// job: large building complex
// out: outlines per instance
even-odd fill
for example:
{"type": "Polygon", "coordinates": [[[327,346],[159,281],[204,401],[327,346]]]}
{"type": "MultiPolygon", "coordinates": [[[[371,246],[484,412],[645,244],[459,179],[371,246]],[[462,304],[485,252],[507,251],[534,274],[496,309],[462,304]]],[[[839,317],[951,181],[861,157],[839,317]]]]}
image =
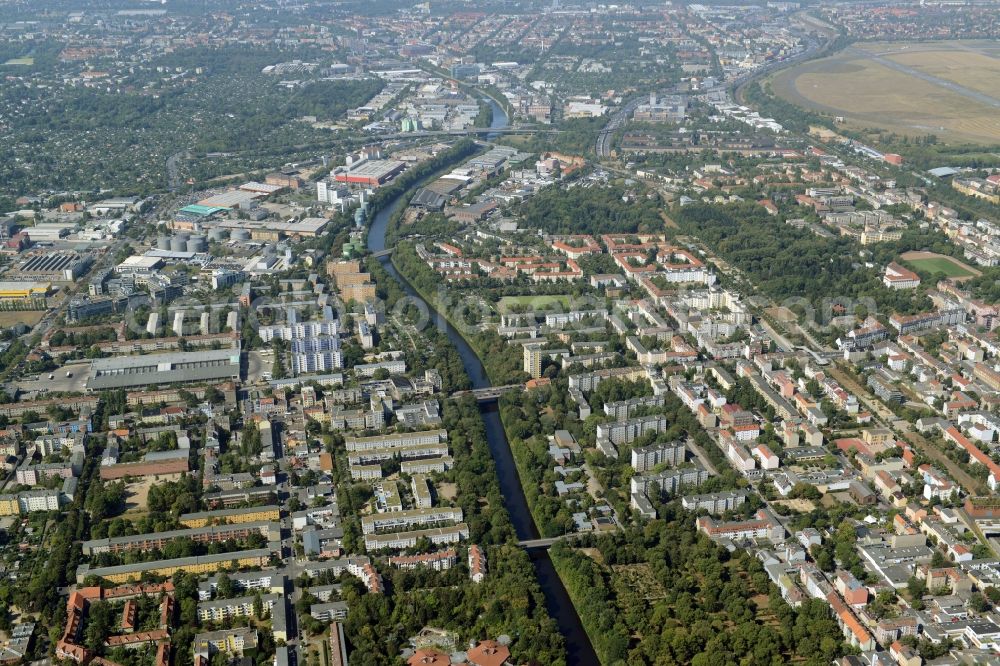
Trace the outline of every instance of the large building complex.
{"type": "Polygon", "coordinates": [[[238,347],[226,349],[170,353],[95,359],[91,364],[91,372],[86,388],[93,390],[139,387],[191,382],[213,382],[238,379],[240,375],[240,351],[238,347]]]}

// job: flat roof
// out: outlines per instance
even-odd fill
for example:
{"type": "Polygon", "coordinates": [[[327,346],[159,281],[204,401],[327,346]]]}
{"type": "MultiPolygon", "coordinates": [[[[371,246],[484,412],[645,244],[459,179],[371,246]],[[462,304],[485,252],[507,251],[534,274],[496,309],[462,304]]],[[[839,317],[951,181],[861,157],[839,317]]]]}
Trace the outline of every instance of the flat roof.
{"type": "MultiPolygon", "coordinates": [[[[198,609],[224,608],[246,604],[252,604],[257,595],[247,595],[241,597],[216,599],[207,601],[199,602],[198,609]]],[[[276,593],[261,594],[261,600],[265,605],[269,602],[274,603],[284,599],[284,595],[276,593]]]]}
{"type": "Polygon", "coordinates": [[[224,533],[235,530],[265,529],[270,532],[279,532],[280,524],[273,521],[255,521],[253,522],[217,525],[207,525],[203,527],[172,530],[159,532],[84,541],[82,545],[85,553],[98,548],[129,544],[155,539],[173,539],[220,532],[224,533]]]}
{"type": "Polygon", "coordinates": [[[78,574],[102,576],[136,573],[162,568],[192,566],[202,564],[222,562],[259,557],[269,557],[275,553],[275,549],[269,548],[236,551],[198,556],[158,560],[106,567],[90,568],[85,564],[78,569],[78,574]]]}
{"type": "Polygon", "coordinates": [[[4,281],[0,281],[0,292],[31,292],[40,291],[44,293],[48,291],[51,285],[46,282],[36,282],[4,281]]]}
{"type": "Polygon", "coordinates": [[[152,269],[157,267],[162,264],[162,259],[155,256],[133,255],[128,257],[118,265],[121,267],[140,268],[145,268],[152,269]]]}
{"type": "Polygon", "coordinates": [[[229,516],[268,511],[280,511],[280,507],[276,505],[267,505],[263,506],[241,507],[226,509],[197,512],[182,514],[178,517],[181,522],[188,520],[199,519],[206,519],[219,518],[229,516]]]}
{"type": "Polygon", "coordinates": [[[122,369],[139,369],[151,367],[158,369],[167,366],[204,362],[217,361],[239,364],[239,349],[222,349],[218,350],[204,350],[188,352],[175,352],[129,356],[121,356],[92,360],[92,370],[103,371],[122,369]]]}
{"type": "Polygon", "coordinates": [[[245,191],[270,194],[277,192],[285,188],[286,187],[282,185],[261,183],[256,181],[250,181],[240,186],[239,189],[245,191]]]}
{"type": "Polygon", "coordinates": [[[219,223],[219,228],[234,229],[241,229],[249,231],[261,230],[280,231],[290,233],[309,233],[318,234],[329,224],[330,220],[326,218],[310,217],[299,221],[285,221],[265,220],[259,221],[237,220],[224,220],[219,223]]]}
{"type": "Polygon", "coordinates": [[[354,176],[379,177],[406,166],[404,162],[396,160],[370,160],[347,172],[349,175],[354,176]]]}
{"type": "Polygon", "coordinates": [[[217,213],[226,211],[228,208],[198,204],[191,204],[180,209],[179,212],[200,217],[206,217],[217,213]]]}
{"type": "Polygon", "coordinates": [[[955,175],[959,173],[959,171],[951,167],[943,166],[945,167],[939,167],[928,170],[929,174],[939,178],[955,175]]]}
{"type": "Polygon", "coordinates": [[[92,360],[90,376],[86,384],[88,389],[97,390],[184,382],[211,381],[238,377],[240,370],[240,348],[226,349],[116,357],[92,360]]]}
{"type": "Polygon", "coordinates": [[[209,207],[233,208],[256,199],[261,196],[261,193],[244,190],[231,190],[205,198],[199,201],[198,205],[209,207]]]}
{"type": "Polygon", "coordinates": [[[152,258],[185,260],[192,259],[197,253],[193,252],[164,250],[152,248],[144,252],[144,256],[152,258]]]}

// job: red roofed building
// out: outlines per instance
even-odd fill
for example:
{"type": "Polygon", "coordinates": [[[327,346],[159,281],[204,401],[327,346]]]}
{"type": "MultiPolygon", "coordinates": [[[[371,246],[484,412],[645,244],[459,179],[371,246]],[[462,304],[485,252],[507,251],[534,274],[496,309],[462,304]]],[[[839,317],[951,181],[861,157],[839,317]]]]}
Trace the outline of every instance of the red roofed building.
{"type": "Polygon", "coordinates": [[[160,606],[160,623],[159,625],[161,629],[168,629],[173,623],[175,604],[175,599],[171,596],[165,596],[160,606]]]}
{"type": "Polygon", "coordinates": [[[137,632],[108,637],[105,643],[106,646],[114,648],[114,647],[135,646],[145,644],[154,644],[169,637],[169,633],[164,629],[155,629],[155,630],[143,632],[137,632]]]}
{"type": "Polygon", "coordinates": [[[848,455],[852,449],[857,453],[872,457],[874,457],[873,453],[866,442],[857,438],[841,438],[834,441],[835,446],[844,453],[848,455]]]}
{"type": "Polygon", "coordinates": [[[770,215],[777,215],[779,211],[777,207],[774,202],[769,199],[765,199],[758,202],[770,215]]]}
{"type": "Polygon", "coordinates": [[[360,576],[367,587],[369,592],[377,594],[384,592],[384,585],[381,576],[370,563],[363,565],[360,576]]]}
{"type": "Polygon", "coordinates": [[[779,465],[779,459],[765,444],[758,444],[751,449],[751,454],[758,458],[761,469],[769,470],[778,469],[779,465]]]}
{"type": "Polygon", "coordinates": [[[481,548],[477,544],[473,544],[469,547],[468,556],[468,561],[470,572],[470,577],[473,582],[480,583],[485,579],[487,567],[486,557],[481,548]]]}
{"type": "Polygon", "coordinates": [[[590,254],[597,254],[602,253],[602,248],[592,236],[586,235],[554,236],[551,246],[553,249],[563,253],[568,257],[572,259],[577,259],[590,254]]]}
{"type": "Polygon", "coordinates": [[[970,464],[982,464],[986,466],[989,471],[988,482],[990,489],[996,491],[1000,485],[1000,465],[994,462],[991,457],[982,451],[955,427],[953,426],[947,429],[944,434],[944,439],[952,442],[964,450],[969,454],[970,464]]]}
{"type": "Polygon", "coordinates": [[[448,549],[443,551],[421,554],[406,556],[397,556],[389,558],[389,565],[403,569],[414,569],[420,567],[427,567],[438,571],[450,569],[457,563],[457,555],[455,549],[448,549]]]}
{"type": "Polygon", "coordinates": [[[845,636],[849,643],[863,651],[875,650],[876,643],[872,635],[864,626],[836,592],[831,591],[826,597],[836,616],[845,636]]]}
{"type": "Polygon", "coordinates": [[[854,606],[866,604],[868,599],[868,591],[866,587],[859,582],[855,576],[846,570],[841,570],[837,572],[835,580],[835,586],[837,590],[844,598],[847,604],[854,606]]]}
{"type": "Polygon", "coordinates": [[[510,652],[507,647],[492,640],[486,640],[481,642],[467,652],[467,657],[469,662],[477,666],[501,666],[506,663],[510,656],[510,652]]]}
{"type": "Polygon", "coordinates": [[[776,542],[783,540],[785,533],[784,528],[764,509],[760,509],[753,519],[741,521],[719,522],[709,516],[700,517],[696,519],[696,528],[711,538],[749,539],[763,538],[776,542]]]}
{"type": "Polygon", "coordinates": [[[129,599],[124,605],[122,613],[121,628],[123,632],[130,633],[135,630],[135,622],[138,609],[138,605],[135,600],[129,599]]]}
{"type": "Polygon", "coordinates": [[[164,641],[159,644],[156,657],[155,666],[169,666],[171,655],[171,646],[169,641],[164,641]]]}
{"type": "Polygon", "coordinates": [[[67,659],[83,664],[91,658],[91,652],[76,642],[82,630],[84,618],[88,604],[87,598],[79,592],[75,591],[70,594],[67,604],[67,621],[62,635],[56,646],[56,656],[61,659],[67,659]]]}
{"type": "Polygon", "coordinates": [[[913,289],[920,285],[920,278],[916,273],[902,266],[895,262],[890,262],[886,268],[883,277],[883,282],[886,287],[897,290],[904,289],[913,289]]]}

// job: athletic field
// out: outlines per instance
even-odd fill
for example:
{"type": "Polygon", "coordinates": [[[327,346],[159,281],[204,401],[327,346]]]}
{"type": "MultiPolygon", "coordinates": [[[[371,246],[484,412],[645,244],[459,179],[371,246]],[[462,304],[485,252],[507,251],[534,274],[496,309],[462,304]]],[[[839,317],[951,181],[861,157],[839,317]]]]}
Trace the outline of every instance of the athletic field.
{"type": "Polygon", "coordinates": [[[947,277],[961,280],[981,275],[979,271],[951,257],[928,252],[907,252],[900,256],[903,262],[915,270],[933,273],[942,273],[947,277]]]}

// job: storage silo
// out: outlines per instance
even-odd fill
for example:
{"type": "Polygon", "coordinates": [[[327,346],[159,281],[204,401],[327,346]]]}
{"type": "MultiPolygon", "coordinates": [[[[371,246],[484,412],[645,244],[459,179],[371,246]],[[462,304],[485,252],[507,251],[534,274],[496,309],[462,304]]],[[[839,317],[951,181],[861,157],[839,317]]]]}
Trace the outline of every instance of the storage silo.
{"type": "Polygon", "coordinates": [[[169,251],[170,249],[170,236],[166,234],[161,234],[157,237],[156,248],[160,250],[169,251]]]}
{"type": "Polygon", "coordinates": [[[193,235],[188,239],[186,247],[188,252],[202,253],[207,252],[208,246],[206,237],[202,235],[193,235]]]}
{"type": "Polygon", "coordinates": [[[220,242],[225,241],[228,237],[228,233],[226,229],[218,227],[214,227],[209,231],[208,236],[209,240],[215,242],[220,242]]]}
{"type": "Polygon", "coordinates": [[[238,241],[245,242],[251,240],[251,235],[249,231],[244,229],[235,229],[231,234],[231,238],[238,241]]]}
{"type": "Polygon", "coordinates": [[[183,252],[187,251],[187,243],[189,238],[189,234],[177,234],[171,239],[170,246],[170,250],[174,252],[183,252]]]}

